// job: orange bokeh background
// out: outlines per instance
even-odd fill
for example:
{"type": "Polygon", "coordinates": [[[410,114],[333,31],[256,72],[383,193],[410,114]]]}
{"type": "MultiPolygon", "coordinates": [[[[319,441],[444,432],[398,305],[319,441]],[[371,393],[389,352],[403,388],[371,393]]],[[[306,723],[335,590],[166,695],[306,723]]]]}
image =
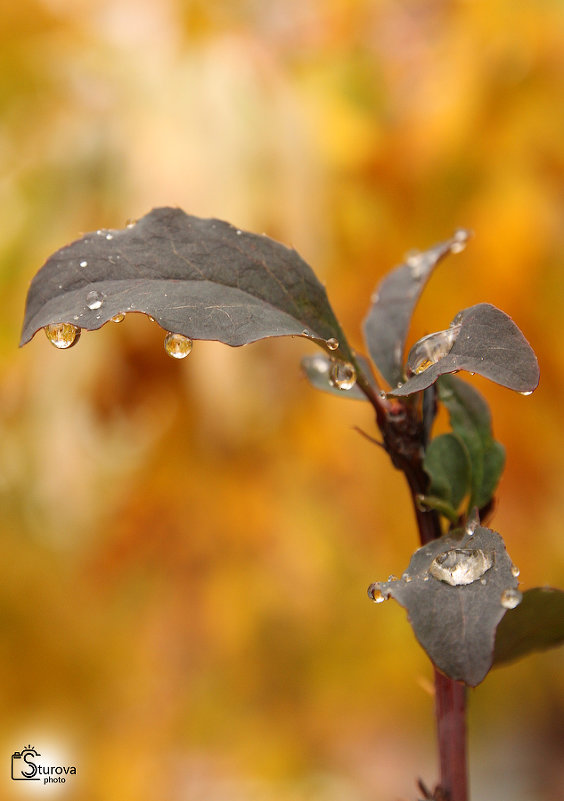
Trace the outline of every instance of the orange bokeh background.
{"type": "MultiPolygon", "coordinates": [[[[410,340],[447,326],[459,308],[490,301],[515,318],[539,356],[542,384],[528,399],[475,378],[492,405],[495,435],[508,449],[493,526],[503,534],[524,586],[564,585],[562,394],[564,390],[564,4],[557,2],[348,0],[252,3],[241,0],[22,0],[3,9],[0,24],[1,100],[0,269],[4,314],[0,321],[0,481],[4,578],[0,585],[1,798],[23,799],[30,786],[9,781],[9,754],[27,744],[55,751],[78,771],[63,787],[40,787],[37,794],[86,801],[374,801],[415,798],[415,778],[436,779],[431,670],[398,606],[369,604],[364,591],[370,582],[403,571],[417,542],[407,489],[382,452],[352,429],[376,433],[369,405],[315,393],[300,373],[299,360],[314,347],[301,339],[264,341],[238,350],[200,341],[184,363],[166,358],[159,328],[140,314],[88,334],[70,352],[56,352],[41,333],[21,351],[17,346],[28,282],[50,253],[86,231],[123,225],[158,205],[180,206],[192,214],[222,218],[295,247],[317,272],[353,345],[362,351],[361,323],[376,283],[412,247],[427,247],[463,225],[477,234],[463,254],[449,258],[435,274],[416,312],[410,340]]],[[[557,801],[564,796],[563,652],[557,650],[493,672],[470,696],[471,788],[479,801],[557,801]]]]}

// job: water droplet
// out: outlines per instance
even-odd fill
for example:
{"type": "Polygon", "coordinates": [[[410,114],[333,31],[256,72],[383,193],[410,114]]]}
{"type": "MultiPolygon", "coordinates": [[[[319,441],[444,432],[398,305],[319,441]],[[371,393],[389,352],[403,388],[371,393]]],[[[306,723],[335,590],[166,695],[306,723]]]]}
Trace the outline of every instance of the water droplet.
{"type": "Polygon", "coordinates": [[[104,234],[104,231],[102,229],[98,229],[96,233],[100,236],[104,234]]]}
{"type": "Polygon", "coordinates": [[[487,582],[485,578],[481,578],[483,579],[480,579],[480,584],[485,586],[487,582]]]}
{"type": "Polygon", "coordinates": [[[501,593],[500,602],[503,607],[507,609],[513,609],[518,606],[521,602],[522,598],[522,594],[518,589],[508,588],[501,593]]]}
{"type": "Polygon", "coordinates": [[[113,239],[113,235],[109,233],[105,236],[106,240],[111,240],[113,239]]]}
{"type": "Polygon", "coordinates": [[[126,222],[126,228],[130,229],[136,226],[136,221],[131,219],[128,219],[126,222]]]}
{"type": "Polygon", "coordinates": [[[511,572],[513,577],[517,578],[520,574],[520,570],[516,565],[512,565],[511,568],[511,572]]]}
{"type": "Polygon", "coordinates": [[[522,395],[523,396],[528,396],[532,394],[533,392],[533,390],[529,390],[531,391],[523,391],[518,393],[522,395]]]}
{"type": "Polygon", "coordinates": [[[450,248],[451,252],[455,254],[462,252],[465,248],[468,241],[470,237],[470,233],[468,230],[460,228],[455,231],[453,237],[453,242],[450,248]]]}
{"type": "Polygon", "coordinates": [[[492,566],[494,561],[493,554],[485,552],[480,549],[451,549],[440,554],[433,560],[428,572],[435,578],[447,583],[452,586],[468,585],[481,578],[492,566]]]}
{"type": "Polygon", "coordinates": [[[164,347],[167,353],[173,358],[178,359],[182,359],[189,355],[192,349],[193,344],[191,339],[181,334],[169,332],[166,336],[164,342],[164,347]]]}
{"type": "Polygon", "coordinates": [[[339,343],[337,339],[333,337],[332,338],[327,339],[326,344],[329,350],[333,351],[338,349],[339,347],[339,343]]]}
{"type": "Polygon", "coordinates": [[[99,309],[102,305],[104,301],[104,294],[95,290],[90,290],[86,296],[86,304],[90,310],[95,310],[99,309]]]}
{"type": "Polygon", "coordinates": [[[408,369],[413,374],[420,374],[436,363],[450,352],[455,342],[461,327],[461,323],[447,329],[426,336],[419,340],[412,348],[408,356],[408,369]]]}
{"type": "Polygon", "coordinates": [[[155,318],[149,315],[148,314],[148,319],[152,322],[156,322],[155,318]]]}
{"type": "Polygon", "coordinates": [[[239,236],[242,235],[242,231],[239,229],[237,229],[236,234],[237,235],[239,236]]]}
{"type": "Polygon", "coordinates": [[[80,337],[80,328],[70,323],[56,323],[45,326],[44,330],[48,339],[53,345],[59,349],[66,349],[77,343],[80,337]]]}
{"type": "Polygon", "coordinates": [[[379,583],[375,583],[370,585],[368,589],[368,594],[371,599],[376,603],[381,603],[387,600],[387,596],[385,596],[381,589],[381,585],[379,583]]]}
{"type": "Polygon", "coordinates": [[[303,330],[301,335],[309,338],[311,335],[308,329],[303,329],[303,330]]]}
{"type": "Polygon", "coordinates": [[[379,302],[380,298],[380,296],[378,292],[374,292],[371,296],[370,300],[372,304],[375,304],[379,302]]]}
{"type": "Polygon", "coordinates": [[[88,266],[88,262],[86,260],[82,260],[79,265],[79,266],[83,268],[88,266]]]}
{"type": "Polygon", "coordinates": [[[329,373],[329,383],[335,388],[342,390],[350,390],[354,385],[356,381],[356,373],[354,368],[350,363],[337,361],[332,364],[329,373]]]}
{"type": "Polygon", "coordinates": [[[112,315],[111,321],[115,323],[119,323],[123,321],[125,318],[126,314],[121,312],[117,314],[113,316],[112,315]]]}

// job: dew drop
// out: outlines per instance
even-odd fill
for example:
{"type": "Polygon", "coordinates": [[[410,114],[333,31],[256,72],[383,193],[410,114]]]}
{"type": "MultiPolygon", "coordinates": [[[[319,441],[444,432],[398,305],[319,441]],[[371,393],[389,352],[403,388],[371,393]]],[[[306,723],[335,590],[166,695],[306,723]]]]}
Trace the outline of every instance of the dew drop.
{"type": "Polygon", "coordinates": [[[239,229],[236,230],[236,235],[240,236],[241,234],[242,236],[242,231],[239,229]]]}
{"type": "Polygon", "coordinates": [[[106,240],[111,240],[113,239],[113,235],[109,233],[105,236],[106,240]]]}
{"type": "Polygon", "coordinates": [[[308,329],[303,329],[303,330],[301,334],[302,336],[307,337],[309,338],[311,335],[308,329]]]}
{"type": "Polygon", "coordinates": [[[346,391],[351,389],[354,385],[356,381],[356,373],[354,368],[350,363],[337,361],[332,364],[329,373],[329,383],[335,388],[346,391]]]}
{"type": "Polygon", "coordinates": [[[440,554],[434,559],[428,571],[431,576],[452,586],[468,585],[481,578],[493,565],[493,554],[485,552],[480,549],[451,549],[440,554]]]}
{"type": "Polygon", "coordinates": [[[169,332],[166,336],[164,342],[165,351],[173,358],[178,359],[182,359],[186,357],[190,354],[193,345],[192,340],[181,334],[169,332]]]}
{"type": "Polygon", "coordinates": [[[148,316],[149,321],[154,322],[152,323],[156,322],[155,318],[149,315],[148,316]]]}
{"type": "Polygon", "coordinates": [[[83,268],[88,266],[88,262],[86,260],[82,260],[79,265],[79,266],[83,268]]]}
{"type": "Polygon", "coordinates": [[[462,252],[465,248],[470,237],[470,233],[467,229],[459,228],[454,232],[453,239],[454,240],[450,248],[451,252],[455,254],[462,252]]]}
{"type": "Polygon", "coordinates": [[[521,602],[522,598],[522,594],[518,589],[508,588],[501,593],[500,602],[503,607],[507,609],[513,609],[518,606],[521,602]]]}
{"type": "Polygon", "coordinates": [[[408,356],[408,370],[413,374],[420,374],[436,363],[450,352],[455,342],[461,328],[461,324],[449,327],[448,329],[425,336],[416,343],[411,350],[408,356]]]}
{"type": "Polygon", "coordinates": [[[375,583],[370,585],[368,589],[368,594],[371,600],[378,604],[384,602],[387,598],[382,591],[380,583],[375,583]]]}
{"type": "Polygon", "coordinates": [[[512,565],[511,568],[511,572],[512,576],[516,578],[519,577],[520,573],[520,569],[515,565],[512,565]]]}
{"type": "Polygon", "coordinates": [[[112,315],[111,321],[115,323],[120,323],[121,321],[122,323],[125,318],[126,314],[121,312],[117,314],[113,316],[112,315]]]}
{"type": "Polygon", "coordinates": [[[49,341],[58,349],[66,349],[77,343],[80,337],[80,328],[70,323],[56,323],[45,326],[44,330],[49,341]]]}
{"type": "Polygon", "coordinates": [[[532,394],[533,392],[533,390],[529,390],[531,391],[523,391],[518,393],[522,395],[523,396],[528,396],[532,394]]]}
{"type": "Polygon", "coordinates": [[[326,344],[329,350],[334,351],[338,349],[339,347],[339,343],[337,339],[333,337],[332,338],[327,339],[326,344]]]}
{"type": "Polygon", "coordinates": [[[86,296],[86,304],[90,310],[95,310],[99,309],[102,305],[104,301],[104,294],[95,290],[90,290],[86,296]]]}

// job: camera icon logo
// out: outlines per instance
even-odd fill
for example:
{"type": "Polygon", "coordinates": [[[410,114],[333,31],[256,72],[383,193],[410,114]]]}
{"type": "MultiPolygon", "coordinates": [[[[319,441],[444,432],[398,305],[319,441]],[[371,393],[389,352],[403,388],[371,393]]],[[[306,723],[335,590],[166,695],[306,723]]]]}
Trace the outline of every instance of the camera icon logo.
{"type": "Polygon", "coordinates": [[[34,762],[34,758],[41,756],[30,744],[21,751],[17,751],[12,754],[11,761],[11,776],[12,780],[30,780],[39,781],[40,777],[37,775],[39,771],[38,765],[34,762]]]}

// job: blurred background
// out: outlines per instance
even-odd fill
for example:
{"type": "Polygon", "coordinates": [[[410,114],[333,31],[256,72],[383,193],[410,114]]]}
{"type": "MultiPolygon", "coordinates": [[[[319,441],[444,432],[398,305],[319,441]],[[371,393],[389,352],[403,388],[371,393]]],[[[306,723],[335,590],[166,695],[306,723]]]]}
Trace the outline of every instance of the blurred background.
{"type": "MultiPolygon", "coordinates": [[[[0,725],[2,798],[42,795],[88,801],[401,801],[417,797],[415,779],[437,780],[431,670],[398,605],[369,603],[367,584],[403,570],[418,542],[406,487],[382,451],[357,434],[354,425],[376,434],[368,404],[315,393],[300,373],[299,360],[315,349],[303,339],[269,341],[238,349],[198,341],[184,363],[166,357],[161,329],[140,314],[83,336],[77,348],[58,353],[40,332],[22,351],[17,346],[30,278],[52,252],[87,231],[122,226],[158,205],[171,205],[269,235],[297,249],[321,278],[352,345],[362,351],[361,325],[375,284],[412,248],[429,246],[462,225],[476,232],[466,251],[440,266],[416,312],[410,341],[447,326],[458,310],[487,299],[515,318],[539,356],[542,384],[530,398],[472,378],[492,404],[495,436],[507,447],[507,464],[492,525],[503,534],[524,587],[564,583],[564,540],[562,533],[564,347],[564,4],[555,0],[448,2],[441,0],[23,0],[3,6],[0,19],[0,279],[4,313],[0,320],[0,467],[2,580],[0,584],[0,725]],[[78,773],[57,787],[9,781],[9,756],[29,743],[78,773]]],[[[564,797],[563,650],[534,656],[493,673],[469,696],[472,797],[484,801],[557,801],[564,797]]]]}

